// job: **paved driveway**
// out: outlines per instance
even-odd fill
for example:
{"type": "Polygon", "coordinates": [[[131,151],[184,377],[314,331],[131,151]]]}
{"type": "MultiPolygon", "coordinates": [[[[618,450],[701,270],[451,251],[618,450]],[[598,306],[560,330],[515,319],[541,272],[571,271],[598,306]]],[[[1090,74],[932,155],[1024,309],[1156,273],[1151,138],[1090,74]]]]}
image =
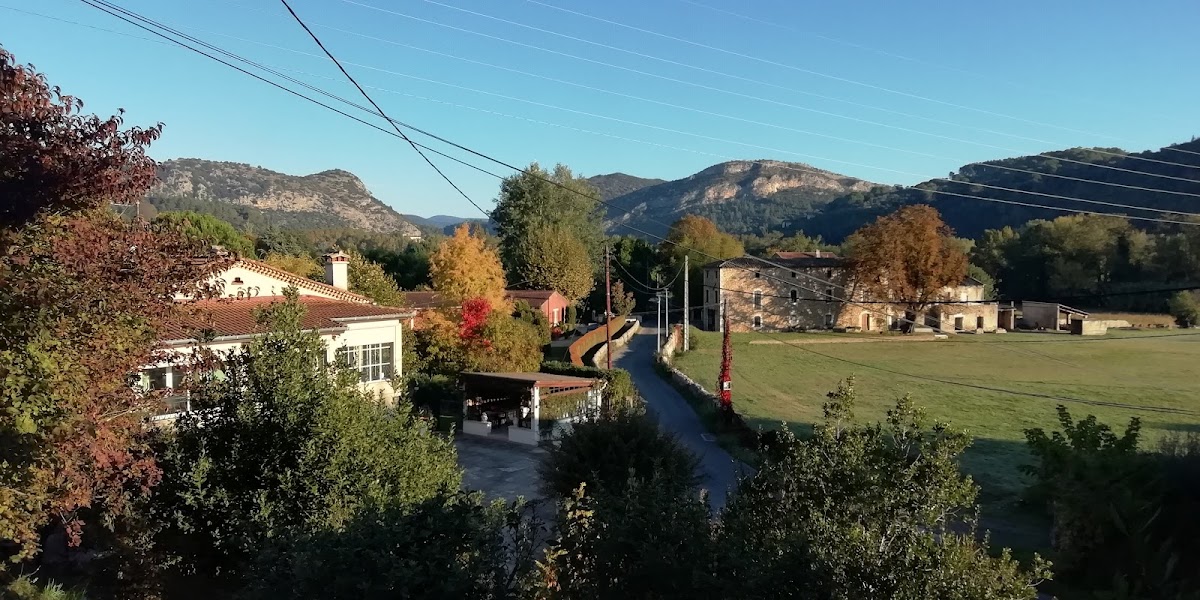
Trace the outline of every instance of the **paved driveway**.
{"type": "Polygon", "coordinates": [[[699,457],[702,476],[702,486],[708,491],[713,510],[719,510],[724,506],[728,492],[736,487],[740,464],[715,442],[705,439],[706,429],[688,402],[664,379],[654,369],[655,335],[656,329],[644,327],[614,359],[614,366],[630,372],[634,383],[645,400],[650,413],[655,416],[663,429],[676,435],[684,445],[699,457]]]}
{"type": "Polygon", "coordinates": [[[464,488],[482,491],[490,499],[502,498],[511,501],[523,496],[527,500],[542,500],[538,467],[546,454],[543,449],[496,439],[460,434],[455,437],[459,465],[464,469],[464,488]]]}

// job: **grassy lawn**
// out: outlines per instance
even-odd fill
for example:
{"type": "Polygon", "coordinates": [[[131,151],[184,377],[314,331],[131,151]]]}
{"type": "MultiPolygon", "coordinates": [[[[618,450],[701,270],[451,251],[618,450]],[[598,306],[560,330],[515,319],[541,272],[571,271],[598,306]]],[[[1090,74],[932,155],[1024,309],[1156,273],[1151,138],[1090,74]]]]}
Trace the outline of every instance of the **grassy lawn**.
{"type": "MultiPolygon", "coordinates": [[[[1048,334],[963,335],[940,341],[857,334],[734,334],[733,406],[754,425],[777,428],[783,421],[802,432],[821,416],[823,397],[841,379],[855,375],[858,397],[855,416],[862,421],[881,421],[896,398],[909,393],[930,418],[942,420],[976,438],[963,460],[964,469],[981,485],[985,516],[1011,512],[1025,483],[1017,468],[1027,460],[1022,430],[1038,426],[1049,430],[1057,427],[1056,405],[1065,404],[1076,418],[1091,414],[1119,429],[1133,416],[1142,417],[1147,446],[1166,431],[1200,430],[1200,336],[1188,331],[1115,331],[1100,339],[1048,334]],[[1047,397],[1016,395],[1001,390],[1039,394],[1047,397]],[[908,375],[944,380],[917,379],[908,375]]],[[[713,385],[719,370],[721,337],[715,332],[694,333],[694,350],[677,358],[676,366],[698,381],[713,385]]]]}

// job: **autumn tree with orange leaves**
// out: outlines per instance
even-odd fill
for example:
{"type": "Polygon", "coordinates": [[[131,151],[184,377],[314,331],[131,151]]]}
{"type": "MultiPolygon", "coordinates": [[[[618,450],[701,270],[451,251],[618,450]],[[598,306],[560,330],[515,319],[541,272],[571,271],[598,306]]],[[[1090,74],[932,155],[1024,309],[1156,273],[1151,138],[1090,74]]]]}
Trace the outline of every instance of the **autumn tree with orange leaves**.
{"type": "Polygon", "coordinates": [[[968,259],[961,246],[953,237],[953,232],[942,220],[936,209],[927,205],[914,205],[904,207],[891,214],[880,217],[873,223],[858,230],[848,241],[851,288],[846,291],[847,295],[861,291],[869,298],[890,300],[915,315],[921,315],[936,302],[945,300],[945,287],[959,285],[967,273],[968,259]]]}
{"type": "Polygon", "coordinates": [[[17,64],[13,56],[0,48],[0,246],[0,581],[16,562],[37,555],[44,534],[63,533],[71,544],[79,544],[88,532],[100,532],[133,501],[149,493],[161,476],[145,438],[145,417],[161,404],[157,397],[136,392],[130,376],[158,359],[158,339],[183,316],[175,294],[202,295],[202,282],[223,261],[203,258],[203,245],[141,221],[127,225],[108,209],[108,203],[127,203],[145,195],[155,177],[155,163],[145,155],[146,146],[159,136],[160,127],[123,129],[121,116],[103,118],[79,113],[83,103],[51,86],[30,66],[17,64]]]}

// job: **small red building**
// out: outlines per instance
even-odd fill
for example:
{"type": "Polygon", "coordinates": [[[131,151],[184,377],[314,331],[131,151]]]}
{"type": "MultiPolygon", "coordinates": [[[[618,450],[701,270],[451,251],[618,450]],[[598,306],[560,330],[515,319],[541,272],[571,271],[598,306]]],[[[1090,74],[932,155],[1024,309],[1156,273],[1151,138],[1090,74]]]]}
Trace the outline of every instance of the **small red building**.
{"type": "Polygon", "coordinates": [[[523,300],[533,308],[541,311],[548,319],[551,325],[557,325],[566,321],[569,303],[566,298],[556,291],[552,290],[506,290],[506,296],[511,301],[523,300]]]}
{"type": "MultiPolygon", "coordinates": [[[[508,300],[513,302],[520,300],[527,302],[531,307],[543,313],[552,325],[562,324],[566,319],[567,308],[569,304],[566,298],[556,291],[552,290],[506,290],[506,296],[508,300]]],[[[410,322],[410,326],[417,329],[422,327],[421,312],[436,308],[441,305],[440,293],[431,291],[405,292],[408,306],[416,315],[410,322]]]]}

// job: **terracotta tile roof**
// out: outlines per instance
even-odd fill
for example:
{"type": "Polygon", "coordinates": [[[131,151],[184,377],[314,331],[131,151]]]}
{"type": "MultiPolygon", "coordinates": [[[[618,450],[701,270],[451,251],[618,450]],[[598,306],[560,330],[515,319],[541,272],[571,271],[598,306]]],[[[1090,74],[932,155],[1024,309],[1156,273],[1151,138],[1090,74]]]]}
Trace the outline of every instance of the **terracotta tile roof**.
{"type": "Polygon", "coordinates": [[[774,257],[780,259],[822,258],[838,258],[838,255],[830,252],[822,251],[807,251],[795,252],[782,251],[774,253],[774,257]]]}
{"type": "Polygon", "coordinates": [[[783,258],[761,259],[755,257],[747,256],[715,261],[704,265],[704,269],[712,269],[731,268],[749,270],[770,270],[776,265],[785,268],[838,268],[846,265],[846,259],[823,252],[820,258],[813,256],[794,258],[783,258]]]}
{"type": "Polygon", "coordinates": [[[405,299],[408,306],[415,310],[422,310],[436,308],[441,305],[440,293],[431,291],[413,291],[411,292],[404,292],[405,299]]]}
{"type": "Polygon", "coordinates": [[[543,303],[549,300],[557,292],[553,290],[506,290],[505,294],[508,299],[516,299],[529,301],[534,300],[539,303],[543,303]]]}
{"type": "MultiPolygon", "coordinates": [[[[170,341],[193,339],[201,332],[209,332],[216,337],[245,336],[264,332],[265,328],[256,322],[256,310],[286,300],[281,296],[240,299],[204,300],[188,304],[196,311],[182,325],[170,328],[163,333],[163,339],[170,341]]],[[[345,322],[355,320],[380,320],[408,318],[412,312],[403,308],[388,307],[309,296],[299,296],[298,301],[307,309],[300,325],[307,330],[337,330],[346,328],[345,322]]]]}
{"type": "Polygon", "coordinates": [[[371,303],[370,299],[361,295],[279,269],[258,260],[242,259],[233,264],[255,272],[281,280],[298,288],[303,288],[330,295],[335,298],[352,302],[371,303]]]}

